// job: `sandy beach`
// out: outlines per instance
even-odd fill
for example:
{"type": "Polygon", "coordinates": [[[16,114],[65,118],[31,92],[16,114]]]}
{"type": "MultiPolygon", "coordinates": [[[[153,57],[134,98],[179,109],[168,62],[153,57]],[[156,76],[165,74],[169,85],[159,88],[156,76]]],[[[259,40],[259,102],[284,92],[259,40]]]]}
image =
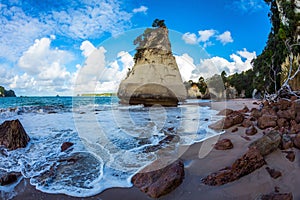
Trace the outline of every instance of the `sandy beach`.
{"type": "MultiPolygon", "coordinates": [[[[210,174],[226,167],[231,166],[234,161],[246,152],[250,143],[263,135],[262,130],[258,130],[258,133],[253,136],[249,136],[250,142],[241,136],[245,136],[245,128],[239,125],[235,125],[227,130],[224,134],[209,139],[203,142],[192,145],[181,157],[185,165],[185,177],[182,184],[172,192],[160,198],[162,200],[176,199],[180,200],[203,199],[256,199],[259,195],[272,193],[277,189],[281,193],[287,193],[292,192],[294,199],[300,199],[300,191],[298,188],[300,181],[299,173],[300,167],[299,150],[292,148],[296,155],[294,162],[289,161],[286,157],[286,153],[284,153],[279,149],[264,158],[267,164],[252,173],[241,178],[233,182],[220,186],[208,186],[202,183],[201,179],[210,174]],[[228,150],[219,150],[213,149],[213,145],[219,140],[224,138],[230,139],[234,147],[228,150]],[[277,170],[283,173],[281,177],[274,179],[267,173],[266,166],[277,170]],[[233,133],[232,129],[238,127],[238,131],[233,133]]],[[[39,191],[29,184],[29,180],[24,180],[16,187],[15,192],[18,194],[13,198],[18,200],[25,199],[47,199],[51,200],[66,199],[101,199],[105,200],[118,199],[152,199],[135,187],[129,188],[115,188],[109,189],[96,196],[85,198],[76,198],[64,195],[56,194],[47,194],[39,191]]],[[[226,108],[230,108],[236,110],[242,109],[246,104],[249,109],[256,107],[261,102],[250,99],[237,99],[224,102],[214,102],[212,108],[218,110],[223,109],[226,103],[226,108]],[[252,104],[256,101],[258,104],[252,104]]],[[[205,106],[209,104],[205,103],[200,106],[205,106]]]]}

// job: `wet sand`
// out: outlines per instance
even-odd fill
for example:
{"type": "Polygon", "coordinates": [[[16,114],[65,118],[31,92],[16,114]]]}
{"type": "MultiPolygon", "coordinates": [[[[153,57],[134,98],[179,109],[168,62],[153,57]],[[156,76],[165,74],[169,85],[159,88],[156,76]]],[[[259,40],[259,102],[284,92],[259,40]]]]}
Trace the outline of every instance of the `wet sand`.
{"type": "MultiPolygon", "coordinates": [[[[207,186],[202,183],[201,179],[208,175],[232,164],[235,160],[243,155],[247,150],[249,144],[256,139],[263,135],[260,129],[255,136],[249,136],[251,140],[247,141],[241,136],[245,136],[245,128],[236,125],[227,130],[224,134],[209,139],[203,142],[192,145],[181,157],[185,164],[185,177],[183,183],[175,190],[169,194],[160,198],[162,200],[180,200],[234,199],[254,199],[263,194],[267,194],[273,192],[275,187],[279,188],[280,193],[292,192],[295,199],[300,199],[300,191],[298,187],[300,184],[300,151],[294,148],[292,150],[296,153],[296,158],[294,162],[290,162],[286,157],[285,159],[286,154],[278,150],[265,157],[267,164],[250,174],[239,179],[239,180],[220,186],[207,186]],[[212,147],[218,140],[223,138],[227,138],[231,140],[234,146],[232,150],[216,150],[212,147]],[[280,171],[283,175],[277,179],[271,178],[266,169],[267,166],[280,171]],[[232,133],[231,130],[237,126],[239,131],[232,133]]],[[[47,200],[76,199],[99,199],[108,200],[119,199],[126,200],[137,199],[141,200],[152,199],[134,187],[130,188],[115,188],[109,189],[95,196],[86,198],[78,198],[57,194],[47,194],[39,191],[29,184],[29,180],[23,180],[16,188],[17,196],[13,199],[43,199],[47,200]]],[[[246,104],[250,110],[253,107],[259,107],[252,102],[261,102],[248,99],[237,99],[224,102],[214,102],[211,106],[213,109],[220,110],[224,109],[224,103],[226,103],[226,108],[230,108],[236,110],[242,109],[246,104]]],[[[209,103],[205,103],[200,106],[209,106],[209,103]]]]}

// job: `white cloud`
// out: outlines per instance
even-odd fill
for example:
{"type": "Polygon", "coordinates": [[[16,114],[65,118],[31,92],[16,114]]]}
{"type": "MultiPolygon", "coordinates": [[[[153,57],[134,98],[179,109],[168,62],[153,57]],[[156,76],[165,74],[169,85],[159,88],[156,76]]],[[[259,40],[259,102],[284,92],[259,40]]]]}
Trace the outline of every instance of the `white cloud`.
{"type": "Polygon", "coordinates": [[[84,55],[84,57],[88,57],[92,52],[96,50],[96,49],[92,43],[86,40],[87,41],[83,41],[80,47],[80,50],[82,50],[82,55],[84,55]]]}
{"type": "Polygon", "coordinates": [[[233,40],[229,31],[225,31],[224,33],[217,35],[218,31],[213,29],[210,29],[206,30],[200,30],[198,31],[199,37],[197,37],[195,33],[192,33],[188,32],[184,34],[183,34],[182,38],[185,42],[185,43],[194,45],[199,43],[205,48],[214,44],[211,40],[212,38],[216,40],[221,42],[223,45],[233,42],[233,40]]]}
{"type": "Polygon", "coordinates": [[[184,43],[191,44],[196,44],[198,43],[197,39],[198,41],[196,34],[188,32],[184,34],[183,33],[182,39],[186,42],[184,43]]]}
{"type": "MultiPolygon", "coordinates": [[[[59,4],[48,2],[46,7],[38,2],[26,3],[24,1],[12,2],[14,1],[1,2],[0,11],[0,58],[3,58],[9,61],[16,62],[25,50],[26,51],[31,45],[35,39],[50,36],[52,40],[54,35],[68,37],[74,39],[81,39],[96,38],[106,33],[110,33],[113,37],[121,33],[132,26],[130,21],[133,14],[125,11],[118,0],[101,0],[97,1],[91,0],[87,0],[83,1],[74,1],[71,3],[66,3],[62,2],[59,4]]],[[[147,7],[140,7],[141,11],[147,7]]]]}
{"type": "Polygon", "coordinates": [[[217,36],[217,40],[218,40],[224,45],[228,43],[232,43],[233,41],[232,36],[231,38],[231,33],[229,31],[225,31],[225,32],[217,36]]]}
{"type": "Polygon", "coordinates": [[[208,30],[202,30],[198,31],[198,33],[200,37],[198,39],[199,42],[207,42],[211,37],[215,35],[216,31],[212,29],[208,30]]]}
{"type": "Polygon", "coordinates": [[[85,41],[86,46],[82,48],[83,52],[87,49],[96,49],[86,56],[86,60],[83,66],[77,66],[78,70],[75,74],[76,77],[74,81],[74,95],[85,93],[93,93],[112,92],[116,92],[118,88],[120,81],[125,78],[128,68],[132,67],[134,63],[133,58],[128,52],[122,51],[117,54],[117,59],[111,63],[107,63],[105,57],[106,49],[103,47],[95,48],[89,41],[85,41]]]}
{"type": "Polygon", "coordinates": [[[180,56],[175,56],[181,75],[184,81],[192,80],[197,81],[200,76],[207,78],[211,77],[215,74],[221,74],[222,71],[225,71],[228,75],[245,71],[252,68],[251,63],[252,59],[256,58],[256,52],[248,52],[246,48],[241,51],[239,51],[235,54],[230,55],[231,60],[230,61],[224,58],[216,56],[211,58],[205,59],[200,60],[200,63],[196,65],[193,60],[188,54],[184,54],[180,56]]]}
{"type": "Polygon", "coordinates": [[[144,6],[140,6],[139,8],[132,9],[134,10],[131,12],[136,13],[142,13],[140,12],[145,13],[146,13],[148,9],[148,8],[144,6]]]}

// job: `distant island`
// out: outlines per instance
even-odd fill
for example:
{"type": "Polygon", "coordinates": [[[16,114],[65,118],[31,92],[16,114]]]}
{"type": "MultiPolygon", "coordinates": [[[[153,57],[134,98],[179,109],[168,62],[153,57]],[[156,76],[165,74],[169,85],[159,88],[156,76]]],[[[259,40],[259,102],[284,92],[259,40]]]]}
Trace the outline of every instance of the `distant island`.
{"type": "Polygon", "coordinates": [[[0,97],[16,97],[15,92],[12,90],[7,90],[2,86],[0,86],[0,97]]]}
{"type": "Polygon", "coordinates": [[[116,96],[116,93],[102,93],[98,94],[80,94],[76,96],[89,97],[107,97],[116,96]]]}

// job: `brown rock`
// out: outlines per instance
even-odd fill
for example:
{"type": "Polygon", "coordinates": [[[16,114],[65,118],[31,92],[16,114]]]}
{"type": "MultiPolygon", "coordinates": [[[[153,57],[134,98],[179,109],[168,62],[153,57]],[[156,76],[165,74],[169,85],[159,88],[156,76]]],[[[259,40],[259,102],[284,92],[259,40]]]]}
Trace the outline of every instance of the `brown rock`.
{"type": "Polygon", "coordinates": [[[257,119],[262,116],[261,110],[260,112],[257,108],[253,108],[251,111],[251,116],[257,119]]]}
{"type": "Polygon", "coordinates": [[[217,122],[209,126],[210,128],[218,130],[225,129],[227,129],[237,124],[242,123],[244,119],[244,115],[241,113],[237,111],[233,111],[231,114],[227,115],[224,119],[220,120],[217,122]]]}
{"type": "Polygon", "coordinates": [[[146,172],[145,173],[141,172],[133,176],[132,181],[135,187],[139,188],[140,190],[148,195],[153,198],[159,198],[159,197],[169,193],[179,186],[182,182],[184,177],[184,166],[182,162],[183,161],[177,161],[159,170],[146,172]]]}
{"type": "Polygon", "coordinates": [[[245,118],[242,124],[243,127],[247,128],[253,125],[253,121],[252,123],[251,118],[245,118]]]}
{"type": "Polygon", "coordinates": [[[246,113],[250,111],[248,107],[247,106],[243,106],[245,107],[241,110],[239,110],[239,112],[246,113]]]}
{"type": "Polygon", "coordinates": [[[3,186],[11,184],[17,181],[17,180],[21,175],[21,173],[19,172],[9,172],[11,173],[6,173],[2,175],[1,174],[0,181],[0,185],[3,186]]]}
{"type": "Polygon", "coordinates": [[[6,121],[0,125],[0,145],[3,145],[10,150],[14,150],[18,148],[25,148],[30,139],[28,135],[26,133],[22,125],[18,119],[16,120],[6,121]]]}
{"type": "Polygon", "coordinates": [[[279,108],[281,110],[286,110],[290,108],[292,103],[290,103],[292,102],[287,100],[281,99],[277,102],[278,109],[279,108]]]}
{"type": "Polygon", "coordinates": [[[247,136],[241,136],[242,138],[248,141],[251,141],[251,138],[247,136]]]}
{"type": "Polygon", "coordinates": [[[257,133],[257,129],[252,125],[252,126],[246,129],[245,132],[246,135],[255,135],[257,133]]]}
{"type": "Polygon", "coordinates": [[[218,114],[218,115],[222,115],[225,116],[229,115],[233,113],[233,110],[231,109],[223,109],[225,110],[221,110],[218,114]]]}
{"type": "Polygon", "coordinates": [[[298,134],[294,137],[293,142],[295,147],[299,149],[300,149],[300,134],[298,134]]]}
{"type": "Polygon", "coordinates": [[[71,142],[64,142],[61,146],[61,152],[62,152],[68,149],[75,144],[71,142]]]}
{"type": "Polygon", "coordinates": [[[257,149],[253,148],[250,148],[243,156],[235,161],[230,168],[227,168],[219,171],[210,175],[209,175],[202,180],[205,184],[214,186],[221,185],[234,181],[252,172],[261,167],[265,164],[265,161],[262,156],[257,149]]]}
{"type": "Polygon", "coordinates": [[[217,150],[223,150],[232,149],[233,147],[233,145],[230,139],[223,139],[219,141],[215,144],[214,148],[217,150]]]}
{"type": "Polygon", "coordinates": [[[233,133],[238,131],[238,128],[236,127],[234,128],[233,128],[231,132],[233,133]]]}
{"type": "Polygon", "coordinates": [[[293,101],[297,100],[297,96],[291,96],[290,100],[293,101]]]}
{"type": "Polygon", "coordinates": [[[265,156],[277,149],[281,141],[281,136],[279,132],[275,130],[271,130],[271,131],[265,134],[264,136],[253,142],[249,145],[249,148],[255,148],[259,151],[262,156],[265,156]]]}
{"type": "Polygon", "coordinates": [[[262,195],[255,200],[293,200],[293,197],[292,193],[272,193],[270,194],[262,195]]]}
{"type": "Polygon", "coordinates": [[[289,121],[288,123],[287,119],[283,118],[279,118],[277,121],[278,126],[279,128],[284,127],[288,127],[289,125],[289,121]]]}
{"type": "Polygon", "coordinates": [[[292,139],[289,135],[285,134],[282,135],[281,143],[280,145],[281,149],[285,150],[293,147],[294,146],[293,143],[292,139]]]}
{"type": "Polygon", "coordinates": [[[293,119],[295,119],[296,115],[296,112],[290,109],[288,110],[280,110],[277,112],[277,116],[280,118],[284,118],[288,120],[293,119]]]}
{"type": "Polygon", "coordinates": [[[290,133],[292,134],[296,134],[300,133],[300,123],[298,124],[295,120],[291,120],[290,123],[290,133]]]}
{"type": "Polygon", "coordinates": [[[275,179],[280,178],[278,177],[282,176],[282,173],[281,172],[274,169],[272,169],[268,167],[266,167],[266,169],[272,178],[275,179]]]}
{"type": "Polygon", "coordinates": [[[276,127],[277,125],[277,118],[278,120],[277,116],[271,115],[262,115],[258,120],[257,124],[260,129],[264,129],[270,127],[276,127]]]}
{"type": "Polygon", "coordinates": [[[294,151],[284,151],[282,152],[287,154],[286,157],[289,161],[294,162],[295,158],[295,154],[294,151]]]}

